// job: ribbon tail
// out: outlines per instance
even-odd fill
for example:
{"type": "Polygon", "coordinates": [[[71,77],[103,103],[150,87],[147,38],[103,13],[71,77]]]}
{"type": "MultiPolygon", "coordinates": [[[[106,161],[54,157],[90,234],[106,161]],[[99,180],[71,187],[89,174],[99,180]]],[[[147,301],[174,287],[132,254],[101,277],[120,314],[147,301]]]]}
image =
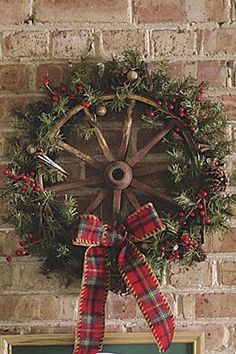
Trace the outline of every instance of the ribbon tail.
{"type": "Polygon", "coordinates": [[[97,354],[101,348],[104,335],[105,321],[105,304],[109,287],[110,273],[106,265],[106,249],[103,247],[97,246],[99,247],[89,247],[86,252],[85,255],[84,269],[79,304],[79,317],[76,330],[75,346],[74,349],[73,354],[97,354]]]}
{"type": "Polygon", "coordinates": [[[159,282],[151,268],[147,263],[144,258],[135,245],[128,241],[125,247],[122,248],[118,258],[118,263],[120,272],[130,291],[134,296],[144,316],[148,323],[157,342],[158,346],[161,351],[166,351],[169,347],[173,338],[175,326],[173,316],[168,304],[160,290],[159,282]]]}

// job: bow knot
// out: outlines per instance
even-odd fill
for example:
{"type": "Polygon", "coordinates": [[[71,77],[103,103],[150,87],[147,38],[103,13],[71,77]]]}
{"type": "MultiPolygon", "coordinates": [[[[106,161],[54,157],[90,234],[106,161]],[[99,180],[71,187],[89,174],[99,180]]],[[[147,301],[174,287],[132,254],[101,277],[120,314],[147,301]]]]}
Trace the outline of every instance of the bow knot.
{"type": "Polygon", "coordinates": [[[167,350],[173,338],[174,328],[174,322],[168,305],[164,297],[159,290],[159,282],[148,264],[134,243],[140,242],[160,232],[165,228],[156,211],[152,204],[148,203],[126,218],[123,224],[120,224],[113,228],[108,224],[103,224],[101,220],[93,215],[81,215],[76,232],[73,233],[73,245],[89,246],[86,252],[85,257],[84,270],[80,300],[79,311],[80,318],[77,328],[77,336],[75,347],[74,354],[96,354],[101,346],[104,330],[104,307],[109,287],[109,283],[111,274],[107,257],[112,255],[112,261],[116,263],[119,271],[129,290],[135,297],[139,306],[151,329],[159,347],[162,351],[167,350]],[[96,321],[90,322],[95,315],[96,321]]]}

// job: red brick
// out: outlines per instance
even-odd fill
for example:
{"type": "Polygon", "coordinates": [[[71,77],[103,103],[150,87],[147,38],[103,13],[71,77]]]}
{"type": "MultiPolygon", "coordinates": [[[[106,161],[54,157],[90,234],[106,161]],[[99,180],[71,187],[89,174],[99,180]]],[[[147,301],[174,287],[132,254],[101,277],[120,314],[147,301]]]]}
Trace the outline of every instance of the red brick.
{"type": "Polygon", "coordinates": [[[33,95],[29,96],[11,96],[13,97],[8,96],[4,97],[0,97],[0,122],[3,123],[11,123],[13,119],[13,112],[12,114],[13,109],[18,109],[23,111],[24,112],[25,111],[28,104],[34,102],[38,101],[41,99],[42,101],[42,96],[36,95],[33,95]]]}
{"type": "Polygon", "coordinates": [[[199,83],[203,81],[208,82],[210,86],[221,86],[225,83],[225,79],[223,75],[224,74],[223,63],[224,62],[218,61],[208,60],[210,61],[199,61],[197,65],[197,78],[199,83]]]}
{"type": "Polygon", "coordinates": [[[227,3],[223,0],[188,0],[186,3],[187,19],[190,21],[201,22],[205,22],[212,21],[221,22],[229,20],[229,13],[227,3]]]}
{"type": "Polygon", "coordinates": [[[211,279],[212,275],[211,264],[208,262],[200,262],[202,263],[197,263],[195,267],[194,268],[190,268],[181,266],[181,268],[177,263],[176,265],[172,265],[169,271],[169,274],[170,284],[174,287],[179,289],[196,287],[200,288],[206,286],[210,286],[211,284],[211,279]]]}
{"type": "Polygon", "coordinates": [[[106,318],[109,319],[131,319],[135,317],[136,309],[136,302],[133,297],[132,295],[124,296],[122,297],[111,292],[109,292],[108,298],[106,304],[106,318]]]}
{"type": "Polygon", "coordinates": [[[152,54],[156,57],[169,57],[178,56],[176,57],[191,56],[196,54],[196,35],[193,31],[159,30],[154,30],[151,35],[152,47],[152,54]]]}
{"type": "Polygon", "coordinates": [[[235,28],[219,28],[221,29],[207,30],[203,31],[202,35],[203,47],[203,54],[208,55],[235,55],[236,47],[235,32],[235,28]]]}
{"type": "Polygon", "coordinates": [[[154,23],[170,21],[176,22],[179,21],[183,21],[186,19],[185,0],[169,0],[167,3],[162,0],[134,0],[134,18],[136,22],[141,23],[139,22],[146,23],[154,23]]]}
{"type": "Polygon", "coordinates": [[[0,24],[3,25],[17,24],[22,23],[28,18],[30,11],[30,2],[27,0],[20,0],[22,1],[14,0],[9,1],[7,0],[1,0],[0,9],[1,13],[1,17],[0,24]]]}
{"type": "Polygon", "coordinates": [[[111,0],[103,0],[99,1],[93,0],[57,0],[56,2],[53,0],[36,0],[35,3],[36,20],[42,22],[57,22],[61,23],[70,22],[110,22],[114,23],[127,22],[128,17],[127,4],[127,0],[122,0],[115,2],[111,0]]]}
{"type": "Polygon", "coordinates": [[[5,32],[3,36],[2,47],[3,56],[12,58],[33,57],[31,58],[40,57],[46,57],[49,51],[48,47],[48,32],[38,31],[22,31],[15,32],[5,32]]]}
{"type": "Polygon", "coordinates": [[[103,31],[102,35],[103,41],[103,52],[104,56],[111,58],[112,55],[119,55],[127,48],[132,46],[132,49],[138,49],[141,53],[145,53],[146,48],[145,43],[145,32],[141,30],[113,30],[111,31],[103,31]]]}
{"type": "Polygon", "coordinates": [[[20,65],[0,65],[0,90],[10,90],[19,92],[22,91],[29,89],[29,70],[27,66],[19,64],[20,65]]]}
{"type": "Polygon", "coordinates": [[[4,263],[0,263],[1,272],[0,274],[0,278],[1,290],[6,290],[12,286],[13,274],[13,270],[12,265],[7,263],[7,261],[4,263]]]}
{"type": "Polygon", "coordinates": [[[221,277],[221,281],[223,285],[236,285],[236,261],[229,261],[225,260],[221,265],[220,270],[221,277]]]}
{"type": "Polygon", "coordinates": [[[224,253],[231,252],[236,252],[236,245],[235,228],[234,228],[230,231],[226,232],[219,231],[210,236],[210,234],[206,236],[206,244],[204,247],[207,252],[220,252],[224,253]]]}
{"type": "Polygon", "coordinates": [[[196,294],[195,300],[196,302],[196,318],[211,318],[236,317],[236,293],[232,293],[226,294],[224,293],[208,294],[196,294]]]}
{"type": "Polygon", "coordinates": [[[229,119],[231,120],[235,120],[236,118],[236,96],[223,96],[222,98],[224,102],[225,106],[225,110],[229,119]]]}
{"type": "Polygon", "coordinates": [[[49,295],[45,296],[29,295],[8,295],[4,296],[0,296],[1,321],[2,320],[23,322],[29,320],[54,320],[58,318],[59,308],[59,299],[55,296],[49,295]]]}
{"type": "Polygon", "coordinates": [[[223,22],[229,20],[229,11],[227,2],[224,0],[205,0],[206,18],[207,21],[223,22]]]}
{"type": "Polygon", "coordinates": [[[53,47],[52,51],[54,57],[59,58],[78,58],[87,51],[91,46],[93,42],[92,32],[84,30],[79,31],[71,30],[66,31],[57,31],[53,32],[52,37],[52,43],[53,47]]]}

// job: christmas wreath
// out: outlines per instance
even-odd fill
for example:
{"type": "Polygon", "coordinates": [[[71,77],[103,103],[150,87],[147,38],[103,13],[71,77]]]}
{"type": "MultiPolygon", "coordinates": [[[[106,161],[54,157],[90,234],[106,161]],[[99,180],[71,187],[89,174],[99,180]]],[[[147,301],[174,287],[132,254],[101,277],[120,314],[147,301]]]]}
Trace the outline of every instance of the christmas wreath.
{"type": "MultiPolygon", "coordinates": [[[[16,256],[38,255],[43,261],[42,269],[46,275],[52,271],[62,274],[68,282],[81,273],[85,248],[72,246],[69,236],[78,218],[78,205],[80,201],[73,195],[69,195],[68,190],[85,186],[96,187],[102,184],[106,185],[87,209],[88,213],[96,212],[96,208],[105,200],[110,190],[113,194],[113,223],[118,225],[126,215],[130,214],[131,208],[123,208],[121,201],[121,193],[130,203],[131,207],[138,208],[139,203],[136,190],[152,195],[152,199],[165,226],[160,232],[137,244],[139,251],[143,254],[160,278],[165,266],[168,262],[179,262],[189,266],[206,258],[202,246],[205,231],[210,232],[227,227],[230,207],[234,201],[234,197],[225,193],[228,178],[225,171],[225,158],[230,152],[231,147],[226,135],[227,121],[221,101],[209,98],[206,94],[207,87],[204,83],[198,84],[191,76],[181,80],[171,80],[164,63],[158,62],[154,68],[144,62],[139,52],[126,50],[121,60],[114,58],[110,61],[98,62],[88,57],[82,57],[80,63],[69,67],[63,82],[54,85],[46,73],[43,80],[48,95],[40,102],[30,104],[26,113],[15,110],[16,120],[14,136],[10,140],[7,155],[9,162],[3,173],[9,179],[1,192],[8,206],[8,214],[4,221],[13,224],[19,236],[19,249],[15,251],[16,256]],[[139,176],[158,174],[158,167],[155,162],[147,168],[140,164],[141,159],[160,141],[167,147],[168,162],[169,166],[166,174],[169,184],[166,193],[149,186],[139,176]],[[58,159],[62,150],[73,154],[96,170],[96,174],[78,181],[72,181],[58,159]],[[124,125],[118,157],[114,155],[105,138],[100,127],[108,121],[115,122],[116,112],[119,117],[124,115],[124,125]],[[126,155],[135,111],[135,124],[140,124],[149,130],[154,136],[148,143],[135,153],[126,155]],[[68,143],[75,130],[85,141],[96,137],[105,158],[100,161],[68,143]]],[[[116,266],[113,261],[112,265],[113,279],[117,279],[110,287],[115,291],[124,290],[124,286],[119,283],[116,266]]],[[[6,260],[11,261],[13,255],[9,255],[6,260]]]]}

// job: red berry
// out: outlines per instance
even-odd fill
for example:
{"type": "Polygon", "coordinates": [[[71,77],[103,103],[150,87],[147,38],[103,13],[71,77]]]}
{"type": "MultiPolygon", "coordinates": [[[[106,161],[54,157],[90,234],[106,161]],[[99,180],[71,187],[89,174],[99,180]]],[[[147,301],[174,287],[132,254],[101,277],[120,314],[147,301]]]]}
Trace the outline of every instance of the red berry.
{"type": "Polygon", "coordinates": [[[189,125],[185,122],[182,122],[182,124],[185,128],[186,127],[189,125]]]}
{"type": "Polygon", "coordinates": [[[165,245],[169,245],[170,243],[169,239],[168,241],[167,239],[165,242],[165,245]]]}
{"type": "Polygon", "coordinates": [[[199,94],[196,98],[197,103],[198,102],[201,102],[202,100],[202,96],[200,95],[199,94]]]}
{"type": "Polygon", "coordinates": [[[38,194],[41,190],[40,186],[37,186],[37,184],[34,188],[34,189],[38,194]]]}
{"type": "Polygon", "coordinates": [[[178,133],[180,132],[180,128],[179,127],[175,127],[175,132],[178,133]]]}
{"type": "Polygon", "coordinates": [[[196,215],[194,211],[193,210],[190,214],[191,217],[195,217],[196,215]]]}
{"type": "Polygon", "coordinates": [[[20,189],[20,190],[24,191],[28,189],[28,186],[25,184],[21,186],[20,189]]]}
{"type": "Polygon", "coordinates": [[[188,246],[186,246],[187,253],[188,252],[192,249],[188,246]]]}
{"type": "Polygon", "coordinates": [[[82,107],[86,108],[90,107],[90,103],[88,101],[84,101],[81,103],[82,107]]]}
{"type": "Polygon", "coordinates": [[[169,110],[173,110],[174,108],[174,107],[173,103],[168,103],[168,105],[167,106],[169,110]]]}
{"type": "Polygon", "coordinates": [[[180,118],[183,118],[185,115],[185,113],[183,112],[179,112],[178,114],[180,118]]]}
{"type": "Polygon", "coordinates": [[[202,86],[199,90],[200,95],[201,94],[204,94],[206,91],[207,90],[203,87],[202,86]]]}
{"type": "Polygon", "coordinates": [[[80,84],[77,86],[77,89],[79,93],[83,92],[84,88],[84,86],[80,84]]]}
{"type": "Polygon", "coordinates": [[[60,97],[58,93],[57,92],[53,92],[51,99],[52,97],[52,101],[57,102],[61,101],[60,100],[60,97]]]}
{"type": "Polygon", "coordinates": [[[163,253],[165,251],[165,247],[166,246],[162,245],[161,244],[160,249],[163,253]]]}
{"type": "Polygon", "coordinates": [[[194,132],[196,130],[196,126],[190,126],[189,128],[191,132],[194,132]]]}
{"type": "Polygon", "coordinates": [[[170,261],[174,259],[175,257],[173,254],[169,254],[167,258],[169,259],[167,260],[171,260],[170,261]]]}
{"type": "Polygon", "coordinates": [[[7,256],[6,259],[6,260],[9,264],[12,260],[12,256],[7,256]]]}
{"type": "Polygon", "coordinates": [[[180,257],[179,252],[177,249],[175,252],[174,250],[174,255],[176,259],[179,259],[180,257]]]}
{"type": "Polygon", "coordinates": [[[24,256],[29,255],[28,251],[24,249],[19,249],[15,251],[16,256],[24,256]]]}
{"type": "Polygon", "coordinates": [[[189,234],[185,233],[181,235],[180,239],[184,241],[187,240],[189,240],[189,234]]]}
{"type": "Polygon", "coordinates": [[[182,211],[179,211],[178,215],[181,217],[184,217],[185,213],[184,210],[180,210],[182,211]]]}
{"type": "Polygon", "coordinates": [[[25,247],[27,245],[27,241],[23,240],[21,241],[19,241],[19,245],[22,247],[25,247]]]}
{"type": "Polygon", "coordinates": [[[204,221],[206,225],[210,225],[211,223],[211,219],[208,217],[207,216],[204,220],[204,221]]]}
{"type": "Polygon", "coordinates": [[[156,102],[159,107],[162,107],[163,104],[161,100],[160,99],[156,101],[158,102],[156,102]]]}
{"type": "Polygon", "coordinates": [[[61,90],[64,94],[67,90],[67,88],[66,84],[63,84],[61,88],[61,90]]]}
{"type": "Polygon", "coordinates": [[[208,193],[206,191],[202,191],[202,196],[203,198],[207,197],[208,193]]]}
{"type": "Polygon", "coordinates": [[[155,113],[153,111],[149,110],[148,113],[149,117],[154,117],[155,115],[155,113]]]}
{"type": "Polygon", "coordinates": [[[7,169],[4,169],[3,174],[6,176],[10,176],[11,174],[11,172],[9,168],[5,168],[7,169]]]}
{"type": "Polygon", "coordinates": [[[31,241],[33,241],[35,238],[32,233],[28,233],[27,235],[27,239],[31,241]]]}
{"type": "Polygon", "coordinates": [[[181,220],[179,223],[179,225],[183,226],[186,225],[186,221],[181,220]]]}
{"type": "Polygon", "coordinates": [[[206,211],[205,210],[201,210],[200,213],[201,216],[205,216],[206,215],[206,211]]]}
{"type": "Polygon", "coordinates": [[[29,175],[32,177],[36,176],[35,175],[35,172],[33,171],[31,171],[29,175]]]}
{"type": "Polygon", "coordinates": [[[32,188],[35,188],[36,186],[35,182],[33,181],[32,180],[30,184],[32,188]]]}
{"type": "Polygon", "coordinates": [[[197,207],[200,211],[201,210],[204,208],[204,205],[200,203],[198,205],[197,203],[197,207]]]}
{"type": "Polygon", "coordinates": [[[75,96],[75,94],[72,90],[69,94],[70,99],[71,98],[74,98],[75,96]]]}

